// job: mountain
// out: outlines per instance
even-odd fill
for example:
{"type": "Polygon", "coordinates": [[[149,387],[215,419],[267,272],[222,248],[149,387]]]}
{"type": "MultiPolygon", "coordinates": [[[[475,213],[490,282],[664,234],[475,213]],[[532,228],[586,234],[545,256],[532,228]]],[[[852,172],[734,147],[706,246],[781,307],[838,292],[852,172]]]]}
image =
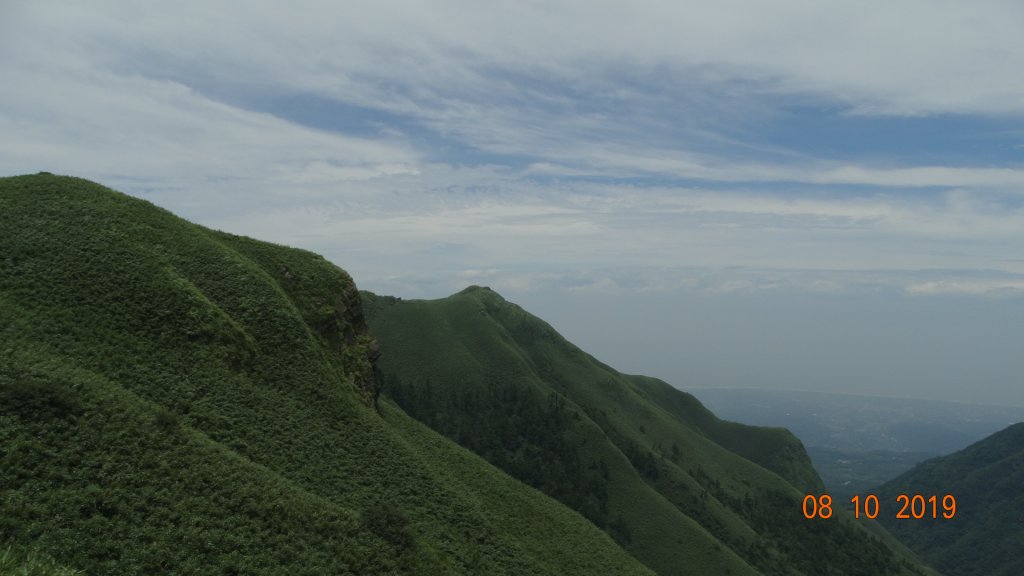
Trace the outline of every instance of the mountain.
{"type": "Polygon", "coordinates": [[[830,520],[806,520],[800,510],[804,494],[823,492],[823,486],[799,441],[785,429],[753,427],[720,420],[690,396],[657,379],[621,374],[564,340],[552,327],[487,288],[475,286],[441,300],[409,300],[363,293],[367,322],[380,343],[384,394],[408,413],[526,483],[572,507],[600,527],[645,565],[662,575],[689,574],[701,566],[707,574],[880,574],[927,573],[878,526],[864,520],[855,521],[842,509],[830,520]]]}
{"type": "Polygon", "coordinates": [[[951,455],[926,461],[895,479],[874,490],[882,503],[893,503],[893,513],[878,516],[889,530],[945,574],[952,576],[1006,576],[1024,574],[1024,520],[1024,423],[1018,423],[951,455]],[[897,498],[901,494],[909,495],[936,496],[938,518],[932,518],[933,509],[926,499],[923,519],[913,519],[914,510],[908,510],[911,519],[895,519],[897,498]],[[942,518],[947,512],[942,506],[945,495],[952,495],[956,501],[956,511],[952,519],[942,518]]]}
{"type": "MultiPolygon", "coordinates": [[[[201,228],[152,205],[80,179],[44,174],[0,179],[0,566],[15,573],[162,574],[433,574],[648,575],[652,573],[579,514],[514,479],[411,418],[387,398],[379,398],[379,378],[373,366],[378,344],[366,328],[357,287],[346,273],[315,254],[201,228]]],[[[713,566],[736,566],[734,573],[751,573],[725,551],[713,566]]]]}

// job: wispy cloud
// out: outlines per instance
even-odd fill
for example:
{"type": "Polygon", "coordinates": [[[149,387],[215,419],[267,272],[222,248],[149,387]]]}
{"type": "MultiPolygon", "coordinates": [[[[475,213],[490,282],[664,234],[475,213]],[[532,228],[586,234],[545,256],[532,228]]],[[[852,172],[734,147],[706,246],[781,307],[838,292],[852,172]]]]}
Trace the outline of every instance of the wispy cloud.
{"type": "Polygon", "coordinates": [[[0,5],[0,174],[50,171],[86,177],[157,203],[201,224],[319,251],[352,273],[361,287],[408,297],[441,297],[471,283],[490,285],[568,328],[573,339],[606,360],[685,383],[832,386],[846,390],[916,386],[913,393],[963,398],[962,382],[987,382],[991,400],[1020,403],[1020,316],[1024,295],[1024,75],[1024,8],[1019,2],[905,0],[866,7],[858,1],[700,2],[578,0],[490,3],[449,0],[246,2],[244,8],[197,0],[166,2],[8,0],[0,5]]]}
{"type": "MultiPolygon", "coordinates": [[[[371,283],[392,281],[396,268],[412,278],[432,273],[457,278],[466,270],[500,270],[509,285],[537,287],[554,270],[592,270],[562,288],[625,286],[623,270],[751,267],[784,270],[839,270],[992,269],[1019,274],[1024,164],[1008,151],[998,162],[942,164],[908,150],[883,159],[844,150],[837,137],[832,152],[773,138],[806,107],[825,117],[857,118],[975,116],[1006,119],[1005,133],[1021,132],[1024,42],[1014,28],[1022,9],[1010,2],[975,4],[908,2],[868,11],[856,2],[800,3],[557,2],[483,6],[451,1],[429,3],[305,2],[287,8],[259,0],[241,11],[200,1],[145,5],[111,1],[92,4],[15,2],[5,5],[0,72],[11,89],[0,92],[0,170],[9,173],[49,170],[86,176],[149,198],[206,224],[321,250],[371,283]]],[[[773,289],[794,283],[733,275],[715,285],[724,290],[773,289]]],[[[650,281],[649,286],[679,287],[679,281],[650,281]]]]}
{"type": "Polygon", "coordinates": [[[906,289],[909,294],[930,295],[1018,295],[1024,291],[1024,278],[1018,277],[1014,278],[956,278],[930,281],[909,285],[906,289]]]}
{"type": "Polygon", "coordinates": [[[136,192],[170,188],[176,191],[171,203],[199,203],[190,213],[197,216],[233,211],[240,194],[249,194],[273,206],[275,197],[286,192],[290,200],[323,192],[316,184],[339,184],[401,174],[416,174],[419,153],[399,141],[375,140],[321,132],[292,124],[268,114],[248,111],[215,101],[179,83],[90,69],[32,70],[6,66],[3,77],[22,89],[5,94],[0,119],[0,155],[7,170],[51,170],[96,178],[112,186],[136,192]]]}

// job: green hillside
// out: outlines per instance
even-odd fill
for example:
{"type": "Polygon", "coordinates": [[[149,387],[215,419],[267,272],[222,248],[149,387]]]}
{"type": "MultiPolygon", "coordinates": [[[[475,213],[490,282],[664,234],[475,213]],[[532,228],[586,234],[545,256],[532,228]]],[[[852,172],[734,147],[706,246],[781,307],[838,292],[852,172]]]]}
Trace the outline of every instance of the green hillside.
{"type": "Polygon", "coordinates": [[[567,342],[548,325],[486,288],[472,287],[443,300],[409,301],[363,293],[369,326],[380,341],[383,354],[379,362],[386,394],[409,413],[516,477],[574,508],[601,528],[638,559],[661,575],[690,574],[700,566],[709,574],[882,574],[925,573],[882,531],[865,529],[840,510],[830,521],[804,519],[800,506],[804,493],[822,491],[821,483],[799,441],[786,430],[751,427],[719,420],[692,397],[656,379],[620,374],[567,342]]]}
{"type": "Polygon", "coordinates": [[[348,275],[315,254],[203,229],[144,202],[79,179],[43,175],[0,178],[0,561],[5,571],[46,574],[381,574],[638,575],[651,573],[580,515],[508,476],[409,417],[387,399],[377,401],[376,344],[365,328],[358,291],[348,275]]]}
{"type": "Polygon", "coordinates": [[[8,545],[0,550],[0,575],[33,576],[80,576],[82,572],[69,569],[58,564],[49,556],[18,546],[8,545]]]}
{"type": "Polygon", "coordinates": [[[896,503],[897,494],[937,496],[939,518],[933,519],[931,506],[926,506],[925,518],[897,520],[895,508],[891,514],[880,516],[889,530],[945,574],[952,576],[1007,576],[1024,574],[1024,520],[1024,422],[1009,427],[954,454],[926,461],[874,491],[883,503],[896,503]],[[948,494],[954,495],[957,503],[956,515],[951,519],[942,518],[941,499],[948,494]]]}

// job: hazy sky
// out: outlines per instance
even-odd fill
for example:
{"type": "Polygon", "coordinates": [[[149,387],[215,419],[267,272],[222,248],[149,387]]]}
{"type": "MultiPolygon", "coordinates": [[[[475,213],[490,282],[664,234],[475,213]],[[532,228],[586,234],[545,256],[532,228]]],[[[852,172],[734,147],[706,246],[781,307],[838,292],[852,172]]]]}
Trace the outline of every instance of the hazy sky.
{"type": "Polygon", "coordinates": [[[534,2],[423,1],[253,2],[73,2],[5,0],[0,5],[0,175],[47,171],[82,176],[154,202],[200,224],[318,251],[350,272],[362,288],[408,297],[441,297],[472,283],[489,286],[547,319],[578,344],[617,368],[662,377],[677,385],[806,388],[1024,405],[1024,52],[1024,4],[1017,2],[902,1],[534,2]]]}

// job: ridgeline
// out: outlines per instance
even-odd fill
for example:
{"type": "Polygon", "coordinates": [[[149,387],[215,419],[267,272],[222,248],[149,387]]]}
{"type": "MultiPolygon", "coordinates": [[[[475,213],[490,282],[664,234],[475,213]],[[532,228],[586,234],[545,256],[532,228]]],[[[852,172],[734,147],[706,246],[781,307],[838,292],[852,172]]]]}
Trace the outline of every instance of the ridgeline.
{"type": "Polygon", "coordinates": [[[854,521],[841,510],[829,521],[806,521],[800,512],[801,497],[822,487],[800,443],[789,432],[722,422],[691,397],[656,379],[619,374],[568,343],[546,324],[487,289],[473,287],[442,301],[408,301],[359,293],[349,275],[316,254],[202,228],[152,205],[78,178],[41,174],[0,180],[0,566],[49,574],[205,574],[672,575],[929,574],[877,527],[854,521]]]}
{"type": "Polygon", "coordinates": [[[651,574],[586,519],[506,475],[412,419],[386,399],[375,406],[374,341],[365,328],[358,291],[348,274],[315,254],[203,229],[149,204],[80,179],[41,175],[0,179],[0,479],[0,551],[12,547],[11,558],[52,558],[55,565],[94,574],[579,574],[651,574]]]}
{"type": "Polygon", "coordinates": [[[661,575],[690,574],[697,565],[710,574],[845,574],[872,575],[913,573],[920,568],[882,531],[865,529],[841,510],[829,521],[807,521],[800,512],[803,495],[824,489],[800,442],[785,429],[755,427],[719,420],[693,397],[653,378],[620,374],[564,340],[551,326],[487,288],[473,286],[441,301],[406,300],[363,293],[370,330],[379,338],[383,354],[379,362],[386,394],[407,412],[517,478],[573,508],[605,530],[621,546],[661,575]]]}

